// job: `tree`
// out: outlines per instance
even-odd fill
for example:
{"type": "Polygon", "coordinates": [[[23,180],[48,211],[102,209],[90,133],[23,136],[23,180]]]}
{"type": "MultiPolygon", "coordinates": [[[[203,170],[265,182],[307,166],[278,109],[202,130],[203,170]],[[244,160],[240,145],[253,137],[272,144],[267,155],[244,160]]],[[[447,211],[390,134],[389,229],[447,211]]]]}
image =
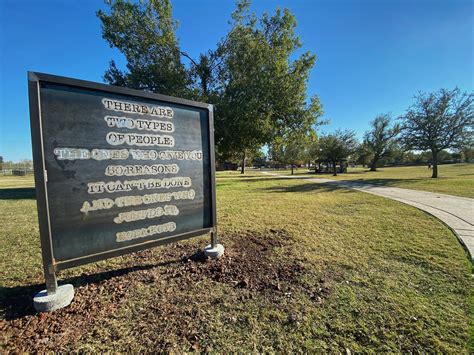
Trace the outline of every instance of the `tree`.
{"type": "Polygon", "coordinates": [[[396,144],[396,137],[400,132],[400,125],[398,124],[391,125],[391,118],[389,114],[383,114],[376,117],[371,123],[371,130],[366,132],[364,138],[364,145],[371,154],[370,164],[370,171],[376,171],[377,165],[381,158],[383,158],[389,155],[396,144]]]}
{"type": "Polygon", "coordinates": [[[314,171],[316,174],[318,167],[320,163],[320,149],[319,140],[315,133],[314,136],[310,137],[307,150],[307,160],[311,162],[312,161],[314,161],[314,171]]]}
{"type": "Polygon", "coordinates": [[[461,153],[462,157],[466,163],[473,159],[474,157],[474,135],[470,134],[469,134],[461,140],[461,141],[457,148],[457,151],[461,153]]]}
{"type": "Polygon", "coordinates": [[[253,156],[252,163],[255,166],[261,167],[266,165],[267,163],[267,157],[264,153],[264,152],[260,150],[253,156]]]}
{"type": "Polygon", "coordinates": [[[405,156],[407,152],[404,149],[400,144],[399,140],[398,139],[396,143],[394,143],[386,157],[381,160],[381,163],[385,164],[390,163],[390,164],[399,165],[405,162],[406,160],[405,156]]]}
{"type": "Polygon", "coordinates": [[[294,175],[294,167],[303,163],[307,159],[309,146],[313,132],[293,132],[284,137],[277,137],[272,144],[270,148],[270,153],[272,160],[278,163],[291,166],[291,175],[294,175]]]}
{"type": "Polygon", "coordinates": [[[306,86],[310,71],[315,61],[315,56],[308,52],[296,56],[295,51],[301,47],[299,39],[295,34],[296,20],[289,10],[277,10],[274,15],[263,14],[259,19],[249,11],[250,4],[248,0],[240,0],[232,16],[231,29],[215,50],[209,50],[196,60],[180,49],[175,33],[178,23],[172,18],[170,0],[141,0],[137,2],[122,0],[106,0],[110,11],[98,11],[97,15],[102,23],[102,36],[110,45],[123,53],[127,62],[127,71],[121,71],[112,60],[104,76],[105,81],[113,85],[125,86],[158,93],[184,97],[209,102],[215,106],[214,114],[216,154],[220,160],[226,161],[238,154],[242,162],[243,173],[248,155],[259,150],[263,145],[271,143],[274,137],[303,127],[308,130],[322,114],[321,106],[317,95],[307,101],[306,86]],[[189,61],[187,67],[181,62],[185,58],[189,61]]]}
{"type": "Polygon", "coordinates": [[[364,167],[367,165],[369,165],[372,159],[373,155],[372,151],[364,141],[363,143],[358,146],[355,153],[355,159],[356,163],[361,165],[364,167]]]}
{"type": "Polygon", "coordinates": [[[438,153],[444,149],[451,149],[460,145],[462,141],[472,136],[474,127],[473,94],[462,93],[458,88],[450,91],[443,88],[437,92],[428,94],[422,93],[415,96],[415,102],[407,111],[405,115],[401,117],[402,121],[402,138],[406,147],[410,149],[423,150],[427,150],[431,152],[431,158],[433,166],[432,178],[438,178],[438,153]]]}
{"type": "Polygon", "coordinates": [[[240,151],[242,162],[242,174],[249,150],[256,150],[266,144],[270,144],[276,136],[283,136],[292,131],[307,130],[313,125],[321,114],[321,104],[316,96],[306,102],[306,84],[315,61],[315,56],[307,52],[292,60],[295,51],[301,47],[299,39],[295,34],[296,20],[289,10],[278,10],[271,16],[265,14],[259,19],[249,11],[250,2],[244,0],[237,3],[237,8],[232,15],[232,28],[216,50],[217,65],[217,87],[219,104],[216,109],[216,140],[221,152],[231,154],[240,151]]]}
{"type": "Polygon", "coordinates": [[[0,170],[4,169],[3,168],[3,165],[4,161],[3,156],[0,156],[0,170]]]}
{"type": "Polygon", "coordinates": [[[123,53],[127,62],[127,71],[120,71],[113,60],[104,76],[105,81],[111,85],[122,86],[168,95],[183,96],[191,96],[188,87],[191,83],[190,75],[181,61],[181,56],[186,56],[192,60],[186,53],[181,52],[175,34],[177,23],[172,17],[171,11],[172,7],[169,0],[151,0],[134,3],[123,0],[107,0],[110,8],[109,14],[99,9],[96,13],[102,23],[102,36],[111,46],[116,48],[123,53]]]}
{"type": "Polygon", "coordinates": [[[335,133],[321,136],[319,139],[320,150],[321,158],[322,160],[332,164],[333,170],[333,175],[337,177],[337,163],[341,163],[348,158],[351,154],[355,152],[357,148],[357,141],[355,137],[355,132],[347,130],[345,131],[337,130],[335,133]]]}

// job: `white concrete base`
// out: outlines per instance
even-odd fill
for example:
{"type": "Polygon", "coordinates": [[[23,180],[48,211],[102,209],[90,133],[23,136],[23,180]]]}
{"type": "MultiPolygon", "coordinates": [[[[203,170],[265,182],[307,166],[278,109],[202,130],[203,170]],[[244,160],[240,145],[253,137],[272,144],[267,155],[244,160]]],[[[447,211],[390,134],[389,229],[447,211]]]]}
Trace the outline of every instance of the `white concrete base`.
{"type": "Polygon", "coordinates": [[[66,284],[64,285],[58,286],[56,293],[52,294],[48,294],[47,290],[43,290],[36,294],[33,299],[34,307],[37,312],[51,312],[60,308],[68,306],[71,302],[74,296],[74,287],[70,284],[66,284]]]}
{"type": "Polygon", "coordinates": [[[204,249],[204,254],[208,257],[212,259],[219,259],[224,253],[224,249],[223,245],[219,244],[217,244],[215,248],[212,248],[212,245],[207,245],[204,249]]]}

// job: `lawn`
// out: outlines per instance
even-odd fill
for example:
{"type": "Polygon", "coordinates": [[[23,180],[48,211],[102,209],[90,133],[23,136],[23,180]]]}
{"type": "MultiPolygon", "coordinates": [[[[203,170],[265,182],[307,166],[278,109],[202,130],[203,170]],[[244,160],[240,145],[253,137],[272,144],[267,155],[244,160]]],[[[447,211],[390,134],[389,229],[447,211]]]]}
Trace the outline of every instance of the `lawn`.
{"type": "Polygon", "coordinates": [[[0,174],[0,189],[22,188],[29,187],[34,187],[34,177],[33,175],[21,176],[1,176],[0,174]]]}
{"type": "Polygon", "coordinates": [[[58,277],[74,284],[76,295],[71,306],[53,313],[37,315],[32,311],[31,296],[42,287],[43,281],[34,195],[31,191],[31,178],[18,178],[0,182],[13,188],[0,190],[0,210],[1,290],[2,320],[0,324],[3,351],[94,351],[240,352],[424,352],[469,353],[470,322],[473,303],[469,301],[473,289],[472,266],[453,233],[440,222],[415,208],[375,196],[294,179],[277,179],[254,172],[245,176],[227,172],[217,174],[218,216],[220,239],[226,248],[226,256],[217,261],[205,261],[198,252],[208,241],[207,236],[65,271],[58,277]]]}
{"type": "MultiPolygon", "coordinates": [[[[440,193],[464,197],[474,198],[474,164],[470,163],[468,164],[452,164],[439,166],[439,178],[435,179],[431,178],[431,171],[426,166],[392,167],[378,168],[376,172],[372,172],[365,168],[358,167],[348,169],[348,173],[340,174],[336,177],[331,174],[315,174],[304,168],[295,169],[295,174],[308,176],[342,180],[353,180],[368,183],[399,187],[440,193]]],[[[273,172],[285,175],[291,175],[291,170],[276,170],[273,172]]]]}

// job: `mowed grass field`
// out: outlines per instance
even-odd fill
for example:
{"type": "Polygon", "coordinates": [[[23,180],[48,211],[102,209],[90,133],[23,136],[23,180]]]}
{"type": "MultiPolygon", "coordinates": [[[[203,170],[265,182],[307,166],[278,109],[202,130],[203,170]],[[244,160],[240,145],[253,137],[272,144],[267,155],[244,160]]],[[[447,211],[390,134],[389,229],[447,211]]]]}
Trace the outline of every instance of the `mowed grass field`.
{"type": "Polygon", "coordinates": [[[29,188],[33,188],[34,186],[34,176],[32,175],[29,175],[25,176],[0,176],[0,189],[3,190],[7,189],[20,188],[24,189],[29,188]]]}
{"type": "Polygon", "coordinates": [[[226,249],[225,257],[217,261],[205,261],[198,252],[209,241],[206,236],[61,272],[59,279],[74,284],[76,295],[71,306],[49,314],[34,314],[31,302],[32,295],[43,287],[43,280],[35,201],[31,177],[0,178],[0,237],[1,265],[0,269],[2,318],[0,325],[0,340],[3,351],[86,351],[259,352],[415,352],[472,353],[473,280],[471,263],[453,233],[439,221],[414,208],[375,196],[294,179],[277,179],[252,171],[243,177],[234,173],[218,173],[217,185],[219,236],[226,249]]]}
{"type": "MultiPolygon", "coordinates": [[[[432,171],[425,166],[395,167],[390,167],[378,168],[376,172],[372,172],[367,168],[358,167],[356,168],[348,168],[348,173],[340,174],[336,177],[331,174],[315,174],[309,171],[305,168],[300,168],[294,171],[295,174],[302,175],[310,175],[313,177],[318,177],[341,180],[353,180],[367,183],[384,185],[446,194],[464,197],[474,198],[474,163],[464,163],[458,164],[440,165],[438,169],[439,178],[435,179],[431,178],[432,171]]],[[[291,170],[276,170],[274,171],[286,175],[291,175],[291,170]]]]}

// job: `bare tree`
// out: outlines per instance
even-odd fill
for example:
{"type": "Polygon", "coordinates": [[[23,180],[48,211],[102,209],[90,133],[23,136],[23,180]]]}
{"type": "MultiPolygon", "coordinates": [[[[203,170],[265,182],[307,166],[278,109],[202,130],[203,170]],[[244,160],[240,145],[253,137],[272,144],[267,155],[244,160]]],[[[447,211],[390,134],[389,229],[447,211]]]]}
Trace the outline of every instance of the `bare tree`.
{"type": "Polygon", "coordinates": [[[431,152],[433,168],[432,178],[438,178],[438,153],[444,149],[449,149],[457,147],[466,139],[472,137],[474,125],[474,117],[473,108],[474,94],[462,93],[457,87],[453,90],[442,89],[434,93],[419,93],[415,98],[415,102],[407,111],[405,115],[401,117],[402,121],[402,138],[403,142],[408,149],[427,151],[431,152]]]}

